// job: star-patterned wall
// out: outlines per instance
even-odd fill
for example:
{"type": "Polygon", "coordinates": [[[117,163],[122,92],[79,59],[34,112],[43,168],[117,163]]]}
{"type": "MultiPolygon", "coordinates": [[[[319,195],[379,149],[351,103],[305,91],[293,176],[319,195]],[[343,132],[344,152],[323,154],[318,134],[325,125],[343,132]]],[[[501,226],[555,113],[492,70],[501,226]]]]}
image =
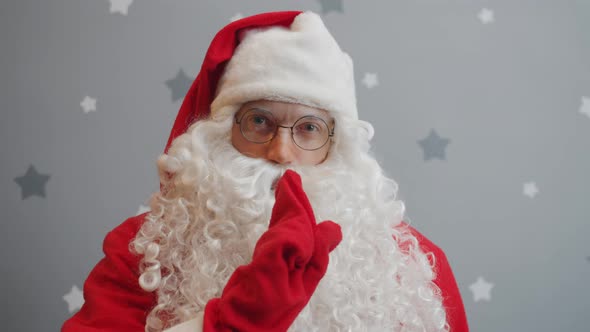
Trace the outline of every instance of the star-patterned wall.
{"type": "Polygon", "coordinates": [[[343,49],[354,58],[359,115],[375,126],[374,152],[383,167],[400,185],[399,197],[406,203],[408,220],[446,252],[462,294],[472,331],[588,331],[590,300],[590,200],[590,1],[582,0],[462,0],[364,1],[338,0],[272,1],[107,0],[95,1],[66,0],[44,1],[2,1],[0,27],[2,39],[1,74],[2,220],[2,331],[54,331],[83,304],[82,285],[91,269],[102,257],[101,244],[107,232],[129,217],[146,211],[147,197],[159,188],[155,160],[164,147],[173,121],[188,88],[198,71],[209,43],[216,32],[232,20],[265,11],[310,9],[319,13],[343,49]]]}

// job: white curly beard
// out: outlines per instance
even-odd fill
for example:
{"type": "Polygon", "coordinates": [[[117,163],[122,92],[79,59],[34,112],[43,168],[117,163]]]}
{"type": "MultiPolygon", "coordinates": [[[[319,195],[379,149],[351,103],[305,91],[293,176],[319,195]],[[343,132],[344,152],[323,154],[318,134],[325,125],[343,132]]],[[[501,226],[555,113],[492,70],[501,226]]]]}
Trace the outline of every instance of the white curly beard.
{"type": "MultiPolygon", "coordinates": [[[[435,276],[426,256],[418,246],[415,238],[400,225],[404,212],[403,202],[395,199],[398,184],[384,176],[378,165],[358,141],[363,139],[362,130],[341,118],[339,128],[352,136],[339,135],[325,163],[311,167],[290,167],[301,175],[304,189],[312,205],[317,221],[332,220],[342,226],[343,240],[330,255],[329,268],[310,301],[288,331],[443,331],[448,328],[438,288],[432,282],[435,276]],[[407,243],[411,245],[402,251],[397,243],[407,243]]],[[[160,157],[158,165],[166,191],[154,194],[150,203],[152,210],[133,243],[138,253],[145,253],[149,244],[157,244],[160,253],[150,259],[161,264],[161,280],[158,289],[158,304],[148,315],[146,331],[158,331],[190,319],[203,309],[209,299],[219,296],[235,268],[249,262],[256,242],[267,227],[274,200],[273,183],[286,169],[261,160],[242,156],[230,143],[231,117],[223,121],[201,120],[189,128],[188,132],[176,139],[167,154],[160,157]]],[[[142,263],[140,270],[147,274],[142,263]]]]}

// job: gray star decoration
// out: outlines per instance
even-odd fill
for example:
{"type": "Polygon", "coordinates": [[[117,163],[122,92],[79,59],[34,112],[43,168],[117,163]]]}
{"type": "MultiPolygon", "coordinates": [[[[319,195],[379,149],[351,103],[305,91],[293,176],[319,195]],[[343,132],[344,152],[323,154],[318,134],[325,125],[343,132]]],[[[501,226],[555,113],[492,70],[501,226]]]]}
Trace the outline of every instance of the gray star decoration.
{"type": "Polygon", "coordinates": [[[342,0],[319,0],[321,7],[321,12],[324,16],[325,15],[332,11],[342,13],[343,11],[342,4],[342,0]]]}
{"type": "Polygon", "coordinates": [[[189,89],[193,81],[194,80],[186,75],[181,68],[174,79],[166,80],[166,84],[171,91],[172,95],[172,101],[174,102],[184,97],[189,89]]]}
{"type": "Polygon", "coordinates": [[[35,195],[42,197],[45,197],[45,185],[50,178],[50,174],[42,174],[38,173],[33,165],[30,165],[25,175],[18,177],[14,178],[14,180],[17,184],[21,186],[21,192],[22,200],[30,196],[35,195]]]}
{"type": "Polygon", "coordinates": [[[442,160],[446,160],[445,154],[445,150],[446,146],[450,143],[450,139],[440,137],[433,128],[431,130],[429,136],[423,139],[418,141],[418,143],[422,148],[424,152],[424,161],[427,161],[433,158],[438,158],[442,160]]]}

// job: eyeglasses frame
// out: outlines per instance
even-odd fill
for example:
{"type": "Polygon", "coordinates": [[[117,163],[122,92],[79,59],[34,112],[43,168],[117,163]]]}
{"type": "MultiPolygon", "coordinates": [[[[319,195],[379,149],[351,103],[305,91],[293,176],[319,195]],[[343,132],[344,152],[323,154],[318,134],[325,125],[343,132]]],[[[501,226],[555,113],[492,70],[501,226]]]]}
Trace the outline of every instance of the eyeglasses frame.
{"type": "Polygon", "coordinates": [[[248,139],[242,130],[241,123],[244,116],[253,110],[257,110],[262,111],[269,114],[272,118],[275,123],[277,123],[275,118],[271,112],[264,110],[260,109],[252,108],[242,114],[238,120],[237,112],[234,117],[235,123],[239,126],[242,136],[247,140],[252,143],[257,144],[264,144],[269,142],[273,140],[277,135],[279,128],[286,128],[290,129],[291,135],[292,140],[295,145],[301,149],[307,151],[315,151],[320,149],[326,145],[330,138],[334,136],[335,124],[333,128],[331,129],[324,119],[313,115],[306,115],[299,118],[294,122],[293,126],[285,126],[276,124],[276,128],[273,134],[269,140],[262,142],[250,141],[252,140],[248,139]],[[293,129],[300,120],[306,118],[313,118],[317,119],[321,121],[325,124],[328,129],[328,136],[326,140],[320,147],[313,149],[306,149],[302,147],[295,141],[293,129]]]}

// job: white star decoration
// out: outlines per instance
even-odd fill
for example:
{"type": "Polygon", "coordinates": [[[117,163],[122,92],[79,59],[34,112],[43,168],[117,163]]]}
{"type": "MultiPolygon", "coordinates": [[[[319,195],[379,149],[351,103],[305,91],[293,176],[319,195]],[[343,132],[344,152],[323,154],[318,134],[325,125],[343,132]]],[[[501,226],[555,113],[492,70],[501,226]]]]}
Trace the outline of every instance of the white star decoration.
{"type": "Polygon", "coordinates": [[[140,206],[136,214],[137,215],[139,215],[145,212],[151,211],[150,207],[149,206],[141,205],[140,206]]]}
{"type": "Polygon", "coordinates": [[[80,104],[80,105],[83,109],[84,113],[88,113],[92,111],[96,111],[96,102],[97,100],[92,98],[88,96],[86,96],[80,104]]]}
{"type": "Polygon", "coordinates": [[[590,97],[583,96],[581,99],[581,105],[579,109],[579,112],[583,114],[584,114],[590,118],[590,97]]]}
{"type": "Polygon", "coordinates": [[[233,22],[240,19],[244,17],[242,13],[239,12],[237,13],[230,18],[230,22],[233,22]]]}
{"type": "Polygon", "coordinates": [[[494,12],[491,10],[486,8],[482,8],[478,14],[478,16],[479,20],[484,24],[486,24],[494,22],[494,12]]]}
{"type": "Polygon", "coordinates": [[[378,85],[378,78],[376,73],[365,73],[362,82],[366,87],[370,89],[378,85]]]}
{"type": "Polygon", "coordinates": [[[75,285],[73,285],[69,293],[63,296],[63,299],[67,302],[68,306],[68,309],[70,313],[81,308],[84,302],[83,294],[81,290],[75,285]]]}
{"type": "Polygon", "coordinates": [[[528,182],[523,185],[523,194],[531,198],[534,198],[539,191],[539,190],[535,182],[528,182]]]}
{"type": "Polygon", "coordinates": [[[126,16],[128,13],[128,9],[131,4],[132,4],[133,0],[109,0],[110,2],[110,13],[119,13],[126,16]]]}
{"type": "Polygon", "coordinates": [[[483,300],[490,301],[491,299],[491,290],[494,286],[494,284],[493,283],[489,283],[484,280],[482,276],[478,277],[477,281],[469,286],[470,289],[473,293],[474,298],[474,302],[477,302],[483,299],[483,300]]]}

